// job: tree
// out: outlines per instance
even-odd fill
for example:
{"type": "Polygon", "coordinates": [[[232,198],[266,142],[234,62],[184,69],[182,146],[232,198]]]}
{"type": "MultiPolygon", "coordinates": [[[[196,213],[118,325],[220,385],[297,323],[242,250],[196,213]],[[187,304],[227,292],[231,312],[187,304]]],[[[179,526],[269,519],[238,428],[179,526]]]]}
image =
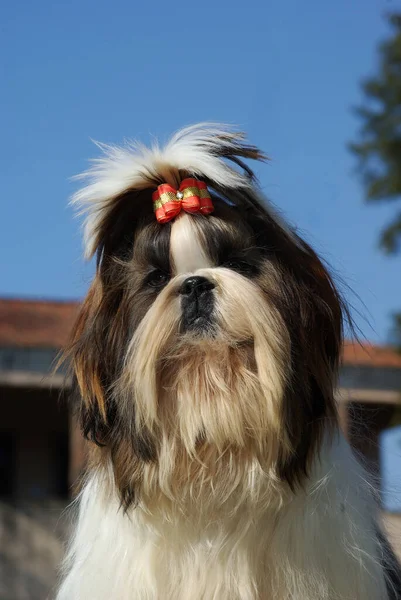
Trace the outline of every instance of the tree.
{"type": "MultiPolygon", "coordinates": [[[[362,123],[359,133],[359,140],[355,143],[350,144],[350,149],[357,156],[359,169],[365,189],[367,201],[391,201],[396,202],[401,199],[401,12],[391,14],[388,18],[392,30],[390,38],[379,46],[379,69],[377,75],[364,81],[362,85],[364,96],[364,105],[355,110],[362,123]]],[[[385,253],[392,254],[401,251],[401,210],[396,209],[394,218],[380,234],[380,246],[385,253]]],[[[390,341],[401,350],[401,313],[394,315],[393,326],[390,336],[390,341]]]]}
{"type": "MultiPolygon", "coordinates": [[[[401,13],[394,13],[389,16],[392,33],[391,37],[379,47],[379,71],[377,75],[364,81],[362,85],[364,96],[364,105],[355,110],[362,123],[357,142],[350,144],[350,148],[358,159],[358,166],[365,188],[367,201],[399,201],[401,197],[401,13]]],[[[387,253],[395,253],[401,250],[401,210],[396,211],[395,217],[380,234],[380,246],[387,253]]]]}

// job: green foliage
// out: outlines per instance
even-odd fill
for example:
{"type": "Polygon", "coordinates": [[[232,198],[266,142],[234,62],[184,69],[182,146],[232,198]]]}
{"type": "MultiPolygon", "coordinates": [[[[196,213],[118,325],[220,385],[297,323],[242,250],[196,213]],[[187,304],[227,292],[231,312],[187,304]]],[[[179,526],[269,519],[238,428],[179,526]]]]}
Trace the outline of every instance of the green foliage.
{"type": "Polygon", "coordinates": [[[401,352],[401,313],[400,313],[393,315],[393,326],[390,337],[390,341],[395,348],[400,352],[401,352]]]}
{"type": "MultiPolygon", "coordinates": [[[[350,144],[350,149],[357,155],[359,168],[364,183],[367,201],[400,200],[401,196],[401,13],[395,13],[388,18],[392,29],[390,39],[382,44],[379,49],[380,64],[377,75],[364,81],[362,87],[365,99],[364,105],[355,110],[362,123],[357,142],[350,144]]],[[[388,254],[401,250],[401,211],[398,211],[389,225],[385,228],[380,237],[380,245],[388,254]]]]}

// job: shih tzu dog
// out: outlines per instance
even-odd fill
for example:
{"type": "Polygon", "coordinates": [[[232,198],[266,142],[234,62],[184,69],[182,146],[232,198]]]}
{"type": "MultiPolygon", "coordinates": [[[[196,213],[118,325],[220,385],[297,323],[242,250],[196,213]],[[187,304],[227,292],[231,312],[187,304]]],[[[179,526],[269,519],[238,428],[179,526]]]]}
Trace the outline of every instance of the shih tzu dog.
{"type": "Polygon", "coordinates": [[[68,352],[78,393],[78,408],[84,434],[91,441],[87,470],[79,497],[77,522],[64,567],[57,600],[382,600],[398,597],[387,546],[377,527],[374,496],[369,480],[339,431],[334,395],[342,340],[343,317],[348,313],[329,273],[310,246],[280,218],[260,192],[246,159],[264,160],[264,154],[228,128],[200,124],[177,133],[165,147],[103,147],[104,154],[87,174],[88,183],[73,200],[86,215],[85,235],[87,256],[97,255],[96,274],[77,321],[68,352]]]}

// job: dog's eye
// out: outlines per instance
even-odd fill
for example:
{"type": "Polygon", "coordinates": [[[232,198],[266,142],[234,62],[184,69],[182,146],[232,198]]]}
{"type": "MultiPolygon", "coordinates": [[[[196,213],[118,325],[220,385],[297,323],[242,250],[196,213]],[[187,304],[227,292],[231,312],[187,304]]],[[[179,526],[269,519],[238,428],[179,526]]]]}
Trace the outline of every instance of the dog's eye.
{"type": "Polygon", "coordinates": [[[154,288],[162,288],[167,284],[169,280],[169,276],[166,272],[159,269],[155,269],[147,275],[145,282],[147,286],[154,288]]]}
{"type": "Polygon", "coordinates": [[[250,276],[256,274],[257,270],[256,266],[244,260],[238,259],[233,259],[225,262],[222,266],[237,272],[241,274],[250,276]]]}

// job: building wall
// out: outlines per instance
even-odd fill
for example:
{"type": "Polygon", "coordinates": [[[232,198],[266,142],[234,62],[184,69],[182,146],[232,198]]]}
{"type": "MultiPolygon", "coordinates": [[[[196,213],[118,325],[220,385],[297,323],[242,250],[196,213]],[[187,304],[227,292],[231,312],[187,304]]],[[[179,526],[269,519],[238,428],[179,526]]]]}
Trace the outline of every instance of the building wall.
{"type": "Polygon", "coordinates": [[[68,463],[69,417],[66,405],[59,401],[59,391],[42,388],[33,389],[1,386],[0,391],[1,414],[0,419],[0,600],[42,600],[53,597],[52,591],[57,581],[57,570],[63,554],[63,544],[66,538],[69,520],[62,517],[68,500],[68,463]]]}
{"type": "Polygon", "coordinates": [[[348,406],[349,415],[348,420],[348,438],[351,445],[365,460],[365,465],[374,476],[379,486],[380,484],[380,435],[388,426],[394,413],[394,405],[375,403],[350,402],[348,406]]]}
{"type": "Polygon", "coordinates": [[[68,492],[68,462],[69,422],[67,409],[59,400],[59,393],[45,388],[30,389],[24,388],[0,387],[1,418],[0,423],[0,452],[2,456],[1,467],[4,476],[10,469],[12,480],[7,490],[3,490],[3,496],[11,497],[15,500],[39,500],[43,498],[66,497],[68,492]]]}

